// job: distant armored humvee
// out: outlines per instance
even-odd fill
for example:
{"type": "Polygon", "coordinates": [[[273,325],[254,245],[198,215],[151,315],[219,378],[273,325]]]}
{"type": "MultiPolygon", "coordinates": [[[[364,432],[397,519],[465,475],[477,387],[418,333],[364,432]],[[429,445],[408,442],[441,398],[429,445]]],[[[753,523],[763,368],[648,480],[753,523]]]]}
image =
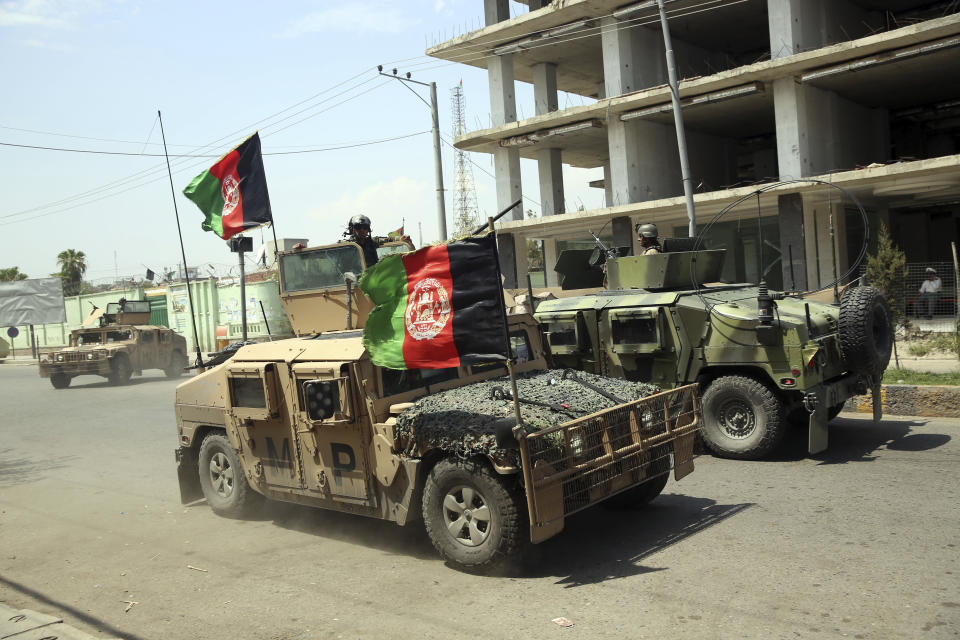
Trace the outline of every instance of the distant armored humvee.
{"type": "MultiPolygon", "coordinates": [[[[827,447],[827,422],[837,415],[848,398],[873,390],[875,420],[880,418],[879,384],[890,357],[893,336],[887,304],[878,290],[870,287],[849,288],[839,307],[769,292],[753,284],[717,284],[724,254],[722,250],[672,251],[669,240],[664,246],[667,251],[657,255],[611,257],[605,261],[609,288],[591,294],[545,301],[538,306],[535,317],[541,323],[556,364],[612,377],[648,382],[667,388],[698,382],[703,392],[703,440],[712,451],[723,457],[755,459],[768,455],[782,438],[788,422],[809,425],[808,449],[813,454],[827,447]]],[[[599,285],[604,272],[589,273],[588,260],[562,256],[557,270],[569,269],[569,278],[580,286],[599,285]]]]}
{"type": "Polygon", "coordinates": [[[171,378],[179,377],[187,365],[187,349],[185,339],[168,328],[146,324],[149,320],[150,310],[148,301],[121,301],[117,303],[109,303],[105,310],[95,308],[84,322],[84,327],[71,332],[69,347],[48,353],[39,363],[40,376],[50,380],[55,389],[67,388],[74,377],[85,375],[98,375],[106,378],[114,385],[124,385],[134,372],[138,374],[147,369],[161,369],[171,378]]]}
{"type": "Polygon", "coordinates": [[[358,327],[364,325],[371,302],[352,284],[364,267],[358,245],[344,244],[280,253],[281,294],[297,338],[241,347],[228,360],[177,387],[175,406],[179,445],[176,454],[183,503],[203,497],[218,514],[237,517],[267,498],[390,520],[402,525],[423,520],[431,541],[444,558],[460,567],[487,568],[517,555],[526,541],[540,542],[562,531],[565,516],[612,497],[640,504],[655,498],[663,489],[672,466],[677,480],[693,470],[692,449],[700,402],[694,385],[651,396],[638,391],[644,386],[608,379],[599,384],[548,370],[539,328],[530,316],[513,316],[508,324],[524,415],[523,426],[517,425],[502,362],[446,369],[395,371],[374,366],[367,356],[358,327]]]}

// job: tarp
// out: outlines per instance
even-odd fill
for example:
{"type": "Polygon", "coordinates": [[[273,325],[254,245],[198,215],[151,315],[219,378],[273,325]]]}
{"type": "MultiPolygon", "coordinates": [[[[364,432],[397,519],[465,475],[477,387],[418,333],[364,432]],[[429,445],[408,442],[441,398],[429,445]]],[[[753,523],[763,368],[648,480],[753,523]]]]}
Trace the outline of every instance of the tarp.
{"type": "Polygon", "coordinates": [[[66,317],[61,278],[49,278],[29,279],[19,281],[0,283],[0,327],[5,326],[35,325],[66,322],[66,317]]]}

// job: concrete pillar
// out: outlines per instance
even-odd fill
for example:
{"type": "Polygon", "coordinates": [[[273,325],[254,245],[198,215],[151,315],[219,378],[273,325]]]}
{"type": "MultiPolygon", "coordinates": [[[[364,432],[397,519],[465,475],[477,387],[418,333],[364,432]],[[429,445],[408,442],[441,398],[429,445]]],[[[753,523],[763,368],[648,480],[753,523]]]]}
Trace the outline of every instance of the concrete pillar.
{"type": "Polygon", "coordinates": [[[504,289],[515,289],[526,285],[526,275],[528,271],[528,264],[526,252],[526,239],[511,233],[497,233],[497,239],[501,273],[504,278],[504,289]]]}
{"type": "MultiPolygon", "coordinates": [[[[498,211],[505,208],[520,198],[522,193],[521,186],[520,159],[518,149],[498,148],[494,152],[494,165],[496,180],[496,187],[498,211]]],[[[523,218],[523,207],[519,206],[504,216],[501,220],[518,220],[523,218]]]]}
{"type": "Polygon", "coordinates": [[[558,255],[557,240],[549,238],[543,240],[544,265],[545,273],[545,283],[547,287],[555,287],[559,286],[558,275],[554,268],[556,266],[558,255]]]}
{"type": "Polygon", "coordinates": [[[858,165],[889,160],[890,152],[888,115],[885,110],[867,108],[845,99],[832,92],[798,82],[794,77],[776,79],[773,85],[776,122],[777,154],[780,177],[793,179],[853,168],[858,165]]]}
{"type": "Polygon", "coordinates": [[[607,206],[617,206],[643,200],[639,167],[641,159],[640,138],[637,132],[637,121],[623,122],[615,117],[607,125],[609,162],[609,178],[607,186],[607,206]]]}
{"type": "Polygon", "coordinates": [[[613,193],[612,188],[611,167],[609,161],[603,165],[604,184],[605,206],[609,207],[613,205],[613,193]]]}
{"type": "Polygon", "coordinates": [[[870,33],[878,27],[879,13],[871,13],[846,0],[767,0],[771,58],[776,59],[859,37],[870,33]]]}
{"type": "Polygon", "coordinates": [[[805,207],[805,227],[806,245],[811,248],[807,263],[808,288],[812,289],[822,287],[833,281],[837,274],[843,274],[848,269],[848,258],[846,244],[845,208],[843,202],[820,200],[805,207]],[[834,236],[831,241],[831,213],[834,236]],[[834,271],[834,252],[836,256],[836,271],[834,271]]]}
{"type": "Polygon", "coordinates": [[[793,290],[804,291],[808,289],[807,283],[806,258],[804,236],[803,203],[801,194],[786,194],[778,197],[780,245],[781,250],[784,288],[793,290]]]}
{"type": "Polygon", "coordinates": [[[541,213],[544,216],[559,214],[565,212],[563,178],[562,173],[561,150],[547,148],[537,152],[540,191],[541,213]]]}
{"type": "Polygon", "coordinates": [[[630,247],[630,255],[634,255],[634,229],[632,221],[628,215],[612,218],[611,225],[614,247],[630,247]]]}
{"type": "MultiPolygon", "coordinates": [[[[488,74],[493,124],[498,127],[516,121],[516,108],[515,104],[513,62],[512,55],[495,56],[488,61],[488,74]]],[[[497,207],[502,210],[521,197],[521,180],[519,150],[507,148],[498,148],[494,153],[494,162],[497,190],[497,207]]],[[[508,214],[504,219],[512,220],[523,219],[522,207],[508,214]]]]}
{"type": "Polygon", "coordinates": [[[485,24],[488,26],[510,19],[509,8],[509,0],[484,0],[484,8],[485,24]]]}
{"type": "Polygon", "coordinates": [[[488,61],[488,77],[491,106],[491,115],[494,127],[517,121],[516,112],[513,57],[511,53],[492,57],[488,61]]]}
{"type": "Polygon", "coordinates": [[[558,110],[558,104],[557,81],[556,76],[557,68],[555,64],[551,63],[540,63],[533,66],[533,76],[535,107],[535,114],[540,115],[556,111],[558,110]]]}

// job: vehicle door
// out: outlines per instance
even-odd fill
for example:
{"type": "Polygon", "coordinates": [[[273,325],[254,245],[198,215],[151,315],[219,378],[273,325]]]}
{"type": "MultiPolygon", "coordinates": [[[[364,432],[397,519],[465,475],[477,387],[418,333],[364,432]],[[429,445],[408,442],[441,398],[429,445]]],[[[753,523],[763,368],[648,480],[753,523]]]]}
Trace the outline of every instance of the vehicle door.
{"type": "Polygon", "coordinates": [[[134,330],[134,334],[139,334],[138,354],[140,365],[137,369],[149,369],[162,367],[158,355],[158,339],[157,330],[153,329],[134,330]]]}
{"type": "Polygon", "coordinates": [[[294,364],[291,369],[296,401],[296,420],[306,485],[308,489],[339,501],[368,506],[376,506],[376,499],[370,485],[365,455],[371,436],[369,422],[361,408],[354,365],[346,363],[306,362],[294,364]]]}
{"type": "Polygon", "coordinates": [[[233,446],[239,451],[242,465],[252,481],[268,488],[303,488],[302,471],[297,432],[285,397],[290,391],[288,364],[273,362],[241,362],[227,365],[227,432],[233,446]]]}

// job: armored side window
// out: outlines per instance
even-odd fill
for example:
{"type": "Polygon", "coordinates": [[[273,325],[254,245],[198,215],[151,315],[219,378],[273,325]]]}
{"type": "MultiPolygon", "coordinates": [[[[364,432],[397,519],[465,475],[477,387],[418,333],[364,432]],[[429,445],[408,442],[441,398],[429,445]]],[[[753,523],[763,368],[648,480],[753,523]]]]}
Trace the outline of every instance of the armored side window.
{"type": "Polygon", "coordinates": [[[239,366],[228,371],[227,378],[231,410],[237,417],[259,420],[266,420],[280,415],[281,399],[277,377],[276,365],[272,363],[238,363],[239,366]]]}
{"type": "Polygon", "coordinates": [[[610,312],[610,326],[612,347],[615,352],[624,353],[656,353],[664,348],[663,339],[664,332],[660,329],[663,325],[662,312],[657,309],[632,309],[630,310],[619,310],[610,312]]]}
{"type": "Polygon", "coordinates": [[[141,341],[146,344],[151,344],[154,340],[154,335],[152,331],[145,331],[141,333],[141,341]]]}
{"type": "Polygon", "coordinates": [[[231,377],[230,382],[231,403],[233,407],[256,408],[266,409],[267,405],[265,391],[263,381],[260,377],[253,377],[245,378],[231,377]]]}

